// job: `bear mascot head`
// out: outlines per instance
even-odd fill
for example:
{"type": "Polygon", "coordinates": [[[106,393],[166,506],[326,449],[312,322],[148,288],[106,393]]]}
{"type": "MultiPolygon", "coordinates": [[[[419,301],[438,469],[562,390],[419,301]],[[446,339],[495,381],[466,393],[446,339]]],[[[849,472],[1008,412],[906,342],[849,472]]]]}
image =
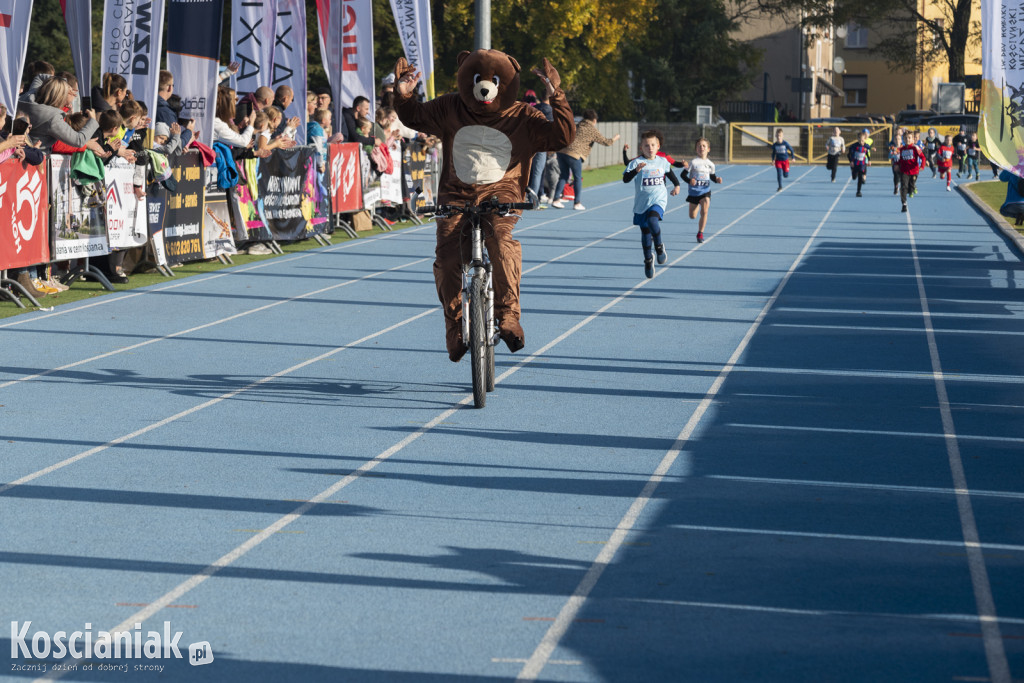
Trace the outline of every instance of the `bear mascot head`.
{"type": "Polygon", "coordinates": [[[461,99],[471,111],[482,114],[492,114],[506,110],[517,101],[520,85],[520,66],[514,58],[500,51],[480,49],[473,52],[463,51],[457,57],[458,70],[457,75],[458,92],[461,99]]]}

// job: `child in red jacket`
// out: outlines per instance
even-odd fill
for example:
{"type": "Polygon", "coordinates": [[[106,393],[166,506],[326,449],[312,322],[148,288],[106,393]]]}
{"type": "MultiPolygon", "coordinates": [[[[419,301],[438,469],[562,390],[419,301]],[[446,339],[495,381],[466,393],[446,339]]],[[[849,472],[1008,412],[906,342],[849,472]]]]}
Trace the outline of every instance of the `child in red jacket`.
{"type": "Polygon", "coordinates": [[[946,191],[951,191],[950,182],[951,184],[951,170],[955,153],[951,140],[951,136],[946,135],[936,154],[936,165],[938,169],[940,179],[944,177],[947,181],[946,191]]]}
{"type": "Polygon", "coordinates": [[[920,169],[925,161],[923,153],[919,147],[914,143],[910,135],[901,139],[901,145],[898,150],[898,162],[900,173],[900,195],[902,206],[901,212],[907,212],[907,201],[908,195],[913,195],[916,190],[916,182],[920,169]]]}

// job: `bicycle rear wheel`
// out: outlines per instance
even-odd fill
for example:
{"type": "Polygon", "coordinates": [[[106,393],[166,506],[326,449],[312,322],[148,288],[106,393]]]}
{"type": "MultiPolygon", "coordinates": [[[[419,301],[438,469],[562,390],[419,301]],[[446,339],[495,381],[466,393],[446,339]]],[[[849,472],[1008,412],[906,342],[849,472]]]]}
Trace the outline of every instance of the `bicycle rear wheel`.
{"type": "Polygon", "coordinates": [[[483,408],[486,402],[487,382],[487,353],[488,347],[486,337],[484,278],[478,274],[473,276],[470,285],[470,302],[469,306],[470,320],[470,348],[474,402],[475,408],[483,408]]]}

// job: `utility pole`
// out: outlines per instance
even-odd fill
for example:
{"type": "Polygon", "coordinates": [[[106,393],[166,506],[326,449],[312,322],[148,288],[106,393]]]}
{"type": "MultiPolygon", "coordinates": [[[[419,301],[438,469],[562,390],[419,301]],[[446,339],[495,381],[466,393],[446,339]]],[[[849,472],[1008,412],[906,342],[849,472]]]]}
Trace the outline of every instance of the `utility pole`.
{"type": "Polygon", "coordinates": [[[491,49],[491,4],[490,0],[475,0],[475,30],[474,49],[491,49]]]}

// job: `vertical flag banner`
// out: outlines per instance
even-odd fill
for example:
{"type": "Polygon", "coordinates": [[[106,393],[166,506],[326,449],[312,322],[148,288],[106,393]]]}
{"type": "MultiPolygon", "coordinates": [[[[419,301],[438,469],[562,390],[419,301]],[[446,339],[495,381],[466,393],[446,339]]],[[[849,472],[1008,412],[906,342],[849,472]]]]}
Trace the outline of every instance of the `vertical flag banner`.
{"type": "Polygon", "coordinates": [[[32,0],[0,0],[0,97],[8,109],[10,119],[14,119],[17,103],[26,55],[30,21],[33,4],[32,0]]]}
{"type": "Polygon", "coordinates": [[[982,103],[979,125],[979,140],[986,156],[996,164],[1019,175],[1024,175],[1024,41],[1024,25],[1019,4],[1006,0],[982,0],[982,103]]]}
{"type": "Polygon", "coordinates": [[[71,49],[71,54],[80,91],[83,95],[87,95],[91,92],[92,84],[92,0],[60,0],[71,49]]]}
{"type": "Polygon", "coordinates": [[[278,0],[232,0],[232,24],[231,29],[232,51],[232,61],[237,61],[240,65],[239,71],[232,78],[232,85],[240,94],[252,92],[262,86],[270,86],[272,77],[277,10],[278,0]]]}
{"type": "Polygon", "coordinates": [[[434,98],[434,68],[432,34],[432,29],[429,0],[390,0],[407,61],[416,67],[422,77],[419,86],[429,100],[434,98]]]}
{"type": "Polygon", "coordinates": [[[300,145],[305,144],[307,118],[306,105],[307,83],[306,22],[305,5],[303,0],[277,0],[276,36],[274,41],[273,76],[271,87],[275,89],[282,85],[290,86],[294,94],[294,100],[284,113],[286,119],[296,116],[302,121],[294,139],[300,145]]]}
{"type": "Polygon", "coordinates": [[[355,98],[360,95],[368,98],[372,106],[376,99],[373,51],[372,14],[372,0],[331,0],[325,43],[331,67],[338,69],[331,76],[334,123],[335,130],[341,129],[342,109],[351,107],[355,98]]]}
{"type": "Polygon", "coordinates": [[[340,40],[331,40],[329,36],[330,27],[329,20],[332,4],[340,4],[341,0],[316,0],[321,58],[324,69],[329,83],[333,82],[331,74],[340,72],[340,40]]]}
{"type": "Polygon", "coordinates": [[[162,35],[166,0],[105,0],[101,54],[101,73],[113,72],[126,78],[128,88],[136,99],[146,104],[150,112],[155,112],[159,77],[162,35]]]}
{"type": "Polygon", "coordinates": [[[183,106],[181,117],[195,120],[195,127],[199,132],[199,141],[212,146],[218,75],[218,65],[224,0],[168,0],[167,68],[174,75],[176,92],[182,98],[183,106]]]}
{"type": "Polygon", "coordinates": [[[374,68],[374,56],[372,0],[343,0],[343,10],[341,60],[341,74],[340,100],[346,107],[350,107],[357,96],[367,97],[373,107],[376,101],[376,82],[374,68]]]}

